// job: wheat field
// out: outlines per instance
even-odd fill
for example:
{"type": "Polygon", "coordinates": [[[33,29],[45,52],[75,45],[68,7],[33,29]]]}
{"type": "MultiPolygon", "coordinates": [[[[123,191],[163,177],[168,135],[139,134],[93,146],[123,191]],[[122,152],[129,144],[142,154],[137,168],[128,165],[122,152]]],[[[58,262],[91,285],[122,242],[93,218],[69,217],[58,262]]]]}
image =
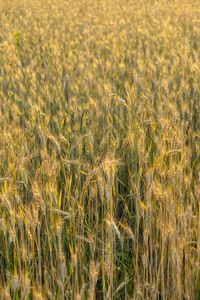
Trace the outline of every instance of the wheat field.
{"type": "Polygon", "coordinates": [[[200,294],[200,2],[195,0],[5,0],[0,0],[0,299],[55,300],[96,300],[200,300],[200,294]]]}

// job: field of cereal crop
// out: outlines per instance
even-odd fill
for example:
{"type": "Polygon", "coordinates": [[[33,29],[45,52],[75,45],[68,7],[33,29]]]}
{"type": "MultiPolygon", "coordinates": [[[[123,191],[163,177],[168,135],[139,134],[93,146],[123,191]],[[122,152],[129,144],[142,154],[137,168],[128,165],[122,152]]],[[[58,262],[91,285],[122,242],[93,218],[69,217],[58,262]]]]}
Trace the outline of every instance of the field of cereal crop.
{"type": "Polygon", "coordinates": [[[200,300],[200,294],[200,2],[195,0],[5,0],[0,0],[0,300],[13,300],[65,300],[200,300]]]}

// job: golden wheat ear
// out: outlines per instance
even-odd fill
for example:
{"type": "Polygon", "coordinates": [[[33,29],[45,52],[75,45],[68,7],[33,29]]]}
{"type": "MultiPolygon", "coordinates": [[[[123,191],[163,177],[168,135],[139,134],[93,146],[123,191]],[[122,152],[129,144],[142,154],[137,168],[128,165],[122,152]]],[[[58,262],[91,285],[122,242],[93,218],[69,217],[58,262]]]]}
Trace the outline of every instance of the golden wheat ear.
{"type": "Polygon", "coordinates": [[[68,103],[70,102],[71,96],[71,87],[69,75],[67,73],[65,69],[63,69],[62,76],[62,87],[64,95],[65,98],[68,103]]]}

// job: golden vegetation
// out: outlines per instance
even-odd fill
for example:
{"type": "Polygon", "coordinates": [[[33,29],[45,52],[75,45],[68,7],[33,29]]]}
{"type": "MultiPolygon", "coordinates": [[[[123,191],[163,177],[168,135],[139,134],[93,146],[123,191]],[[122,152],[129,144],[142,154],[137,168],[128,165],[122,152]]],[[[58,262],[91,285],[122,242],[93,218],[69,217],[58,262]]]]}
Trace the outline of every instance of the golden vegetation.
{"type": "Polygon", "coordinates": [[[200,186],[199,164],[200,160],[200,114],[200,1],[173,0],[98,0],[1,0],[0,9],[0,231],[0,299],[138,299],[183,300],[200,299],[200,210],[199,206],[200,186]]]}

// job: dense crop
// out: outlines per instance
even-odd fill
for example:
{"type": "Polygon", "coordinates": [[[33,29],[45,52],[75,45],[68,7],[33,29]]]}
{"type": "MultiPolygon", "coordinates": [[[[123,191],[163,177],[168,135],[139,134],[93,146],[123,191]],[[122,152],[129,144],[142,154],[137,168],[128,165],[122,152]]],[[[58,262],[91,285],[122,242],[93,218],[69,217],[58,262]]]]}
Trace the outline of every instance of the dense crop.
{"type": "Polygon", "coordinates": [[[134,299],[187,300],[200,299],[200,72],[200,2],[192,0],[39,0],[0,0],[0,299],[109,299],[123,300],[134,299]]]}

